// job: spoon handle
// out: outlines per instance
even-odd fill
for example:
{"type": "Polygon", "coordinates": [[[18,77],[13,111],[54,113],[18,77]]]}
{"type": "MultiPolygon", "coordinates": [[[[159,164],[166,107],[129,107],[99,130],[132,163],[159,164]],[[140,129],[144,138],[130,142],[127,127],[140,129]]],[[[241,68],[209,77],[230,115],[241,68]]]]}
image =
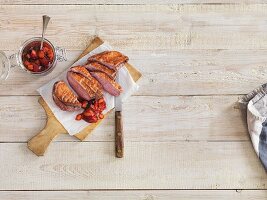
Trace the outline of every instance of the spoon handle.
{"type": "Polygon", "coordinates": [[[41,43],[40,50],[42,50],[43,46],[44,37],[46,29],[50,19],[50,17],[46,15],[43,15],[43,23],[42,38],[41,43]]]}

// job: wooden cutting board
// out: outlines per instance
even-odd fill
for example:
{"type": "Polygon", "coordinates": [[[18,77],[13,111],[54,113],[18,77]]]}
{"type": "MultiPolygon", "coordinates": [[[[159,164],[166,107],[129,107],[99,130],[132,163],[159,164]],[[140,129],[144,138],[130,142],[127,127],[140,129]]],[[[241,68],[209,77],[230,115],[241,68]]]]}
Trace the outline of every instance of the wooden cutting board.
{"type": "MultiPolygon", "coordinates": [[[[43,156],[52,140],[58,136],[60,134],[68,134],[68,133],[58,120],[56,118],[42,97],[39,99],[39,103],[41,104],[45,111],[47,116],[47,122],[45,126],[40,133],[39,133],[33,137],[28,141],[28,148],[34,153],[38,156],[43,156]]],[[[87,127],[80,132],[74,135],[77,138],[82,141],[83,140],[100,124],[103,119],[96,122],[98,123],[88,125],[87,127]]],[[[105,42],[98,37],[95,37],[90,44],[84,51],[77,59],[78,60],[105,42]]],[[[131,75],[134,81],[136,81],[142,76],[140,72],[128,63],[126,63],[126,67],[131,75]]]]}

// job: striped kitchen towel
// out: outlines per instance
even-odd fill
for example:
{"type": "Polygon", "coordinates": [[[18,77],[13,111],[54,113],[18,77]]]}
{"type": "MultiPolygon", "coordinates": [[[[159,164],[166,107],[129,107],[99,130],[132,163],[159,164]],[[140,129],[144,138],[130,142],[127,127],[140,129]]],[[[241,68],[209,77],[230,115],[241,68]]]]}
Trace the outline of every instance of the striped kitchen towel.
{"type": "Polygon", "coordinates": [[[264,84],[243,97],[239,100],[240,105],[242,110],[246,110],[246,115],[248,130],[253,146],[265,169],[266,171],[267,169],[267,84],[264,84]]]}

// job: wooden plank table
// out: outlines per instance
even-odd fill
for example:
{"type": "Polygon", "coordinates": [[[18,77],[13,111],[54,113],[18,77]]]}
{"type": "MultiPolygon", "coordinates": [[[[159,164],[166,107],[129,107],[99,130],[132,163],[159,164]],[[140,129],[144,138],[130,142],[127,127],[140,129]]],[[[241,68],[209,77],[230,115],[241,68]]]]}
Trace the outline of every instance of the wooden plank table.
{"type": "Polygon", "coordinates": [[[186,1],[162,0],[144,2],[137,0],[88,1],[44,0],[39,6],[40,0],[0,0],[0,49],[9,55],[17,51],[21,43],[31,37],[40,35],[41,27],[41,15],[46,14],[52,17],[47,33],[47,38],[57,45],[67,49],[69,58],[67,62],[58,64],[55,70],[47,76],[36,78],[28,75],[18,68],[13,68],[9,79],[0,85],[0,199],[128,199],[132,200],[173,199],[267,199],[267,177],[253,149],[239,109],[236,102],[240,96],[267,81],[267,4],[262,0],[251,1],[217,0],[186,1]],[[117,49],[129,56],[132,64],[142,72],[143,78],[139,81],[140,90],[123,105],[125,134],[125,158],[117,160],[114,156],[114,112],[109,117],[82,143],[68,135],[60,135],[52,145],[44,157],[37,157],[28,150],[25,142],[45,126],[46,115],[38,103],[37,88],[59,74],[68,67],[90,42],[94,35],[98,35],[117,49]]]}

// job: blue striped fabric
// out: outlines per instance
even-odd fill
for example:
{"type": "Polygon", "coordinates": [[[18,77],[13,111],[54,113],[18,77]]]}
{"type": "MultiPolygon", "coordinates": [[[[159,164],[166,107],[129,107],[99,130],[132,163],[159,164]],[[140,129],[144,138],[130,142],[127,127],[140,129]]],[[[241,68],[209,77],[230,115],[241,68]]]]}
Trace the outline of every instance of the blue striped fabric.
{"type": "Polygon", "coordinates": [[[261,134],[260,132],[259,147],[259,157],[265,168],[266,171],[267,169],[267,122],[266,120],[263,124],[261,134]]]}
{"type": "Polygon", "coordinates": [[[266,171],[267,169],[267,94],[267,84],[264,84],[243,97],[239,100],[241,110],[245,111],[246,119],[249,134],[254,148],[256,153],[260,159],[266,171]]]}

